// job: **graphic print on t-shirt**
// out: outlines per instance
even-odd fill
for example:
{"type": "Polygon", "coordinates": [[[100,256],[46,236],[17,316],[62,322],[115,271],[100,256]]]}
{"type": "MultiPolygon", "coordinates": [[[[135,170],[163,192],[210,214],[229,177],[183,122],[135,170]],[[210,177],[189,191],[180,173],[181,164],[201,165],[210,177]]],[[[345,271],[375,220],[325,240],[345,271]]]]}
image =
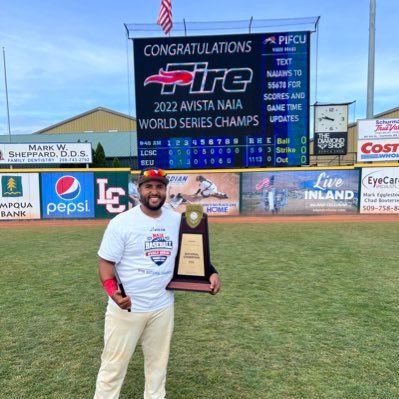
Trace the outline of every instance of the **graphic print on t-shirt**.
{"type": "Polygon", "coordinates": [[[149,238],[148,236],[145,242],[145,256],[150,257],[153,262],[158,266],[161,266],[167,259],[171,255],[173,247],[173,241],[167,236],[163,233],[159,232],[155,233],[155,231],[149,238]]]}

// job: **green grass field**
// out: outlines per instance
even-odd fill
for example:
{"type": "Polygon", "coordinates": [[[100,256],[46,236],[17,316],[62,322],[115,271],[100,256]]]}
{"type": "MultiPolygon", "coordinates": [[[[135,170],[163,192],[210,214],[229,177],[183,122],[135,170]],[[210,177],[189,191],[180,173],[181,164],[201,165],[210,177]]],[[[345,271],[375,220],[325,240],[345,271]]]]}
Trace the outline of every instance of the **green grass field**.
{"type": "MultiPolygon", "coordinates": [[[[220,272],[223,284],[222,292],[214,297],[206,294],[176,292],[176,321],[167,383],[168,399],[368,399],[395,399],[399,397],[399,351],[398,346],[399,324],[399,285],[398,250],[399,223],[354,223],[210,224],[212,261],[220,272]]],[[[103,318],[106,296],[97,277],[97,251],[104,227],[31,227],[0,229],[1,244],[0,315],[0,396],[9,399],[71,399],[92,397],[102,349],[103,318]]],[[[120,398],[141,399],[143,390],[142,354],[139,347],[129,369],[120,398]]]]}

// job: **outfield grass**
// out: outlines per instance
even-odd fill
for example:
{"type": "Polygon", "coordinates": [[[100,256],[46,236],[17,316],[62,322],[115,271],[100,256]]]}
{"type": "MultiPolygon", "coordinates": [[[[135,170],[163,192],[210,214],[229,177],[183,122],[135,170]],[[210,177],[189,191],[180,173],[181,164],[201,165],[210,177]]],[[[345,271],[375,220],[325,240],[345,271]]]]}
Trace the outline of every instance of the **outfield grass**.
{"type": "MultiPolygon", "coordinates": [[[[167,387],[168,399],[378,399],[399,398],[399,352],[397,343],[399,334],[398,293],[399,283],[398,250],[399,223],[312,223],[233,225],[215,224],[210,226],[212,259],[221,274],[223,285],[222,292],[215,297],[205,294],[176,292],[176,325],[172,346],[167,387]]],[[[92,397],[102,349],[103,318],[106,296],[98,280],[96,253],[104,227],[39,227],[0,229],[1,244],[0,315],[0,365],[1,397],[9,399],[36,399],[40,398],[71,399],[92,397]]],[[[143,390],[142,356],[139,349],[131,363],[122,393],[121,399],[140,399],[143,390]]]]}

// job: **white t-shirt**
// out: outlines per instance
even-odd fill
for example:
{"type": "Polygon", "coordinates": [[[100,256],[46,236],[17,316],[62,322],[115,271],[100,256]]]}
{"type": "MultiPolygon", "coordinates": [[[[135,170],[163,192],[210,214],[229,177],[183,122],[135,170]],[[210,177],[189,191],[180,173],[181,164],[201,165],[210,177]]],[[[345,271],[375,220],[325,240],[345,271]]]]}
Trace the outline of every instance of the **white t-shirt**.
{"type": "MultiPolygon", "coordinates": [[[[139,205],[116,216],[110,221],[105,231],[98,253],[101,258],[115,263],[119,276],[127,294],[132,298],[132,312],[145,312],[158,310],[173,305],[173,292],[165,289],[173,275],[175,260],[177,253],[181,214],[169,208],[163,207],[161,216],[157,218],[150,217],[143,213],[139,205]]],[[[110,298],[110,303],[116,305],[110,298]]]]}

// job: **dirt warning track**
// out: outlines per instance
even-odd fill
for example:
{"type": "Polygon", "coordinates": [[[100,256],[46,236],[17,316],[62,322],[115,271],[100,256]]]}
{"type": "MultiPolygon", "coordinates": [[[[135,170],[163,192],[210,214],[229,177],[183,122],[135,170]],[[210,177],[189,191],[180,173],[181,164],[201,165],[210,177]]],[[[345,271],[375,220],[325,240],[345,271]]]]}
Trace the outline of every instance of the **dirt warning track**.
{"type": "MultiPolygon", "coordinates": [[[[304,216],[282,216],[278,215],[272,216],[229,216],[209,217],[209,224],[231,223],[236,224],[261,223],[265,224],[270,223],[327,223],[331,222],[336,223],[359,222],[399,222],[399,214],[388,214],[372,215],[357,214],[353,215],[332,215],[304,216]]],[[[26,220],[4,221],[0,221],[0,229],[32,227],[41,226],[52,226],[56,227],[65,226],[82,226],[86,227],[106,225],[109,221],[108,219],[86,219],[82,220],[78,219],[57,219],[53,220],[26,220]]]]}

